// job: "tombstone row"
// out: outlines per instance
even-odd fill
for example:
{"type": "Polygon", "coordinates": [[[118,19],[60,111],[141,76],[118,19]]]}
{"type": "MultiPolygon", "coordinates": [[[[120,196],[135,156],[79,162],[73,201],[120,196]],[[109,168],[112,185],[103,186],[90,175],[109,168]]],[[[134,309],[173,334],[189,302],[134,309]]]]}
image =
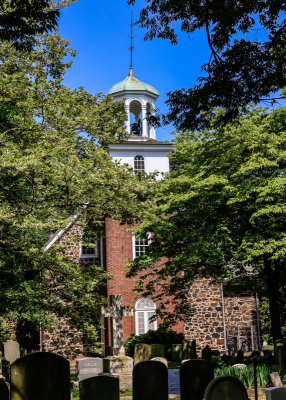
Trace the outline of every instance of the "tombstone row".
{"type": "MultiPolygon", "coordinates": [[[[11,366],[10,389],[10,400],[70,400],[70,373],[69,362],[62,357],[51,353],[34,353],[18,359],[11,366]]],[[[206,360],[188,360],[182,364],[179,372],[181,392],[181,400],[222,400],[247,400],[247,392],[241,382],[234,377],[226,376],[213,379],[213,369],[206,360]]],[[[168,400],[168,370],[165,364],[159,361],[150,360],[137,363],[133,370],[133,400],[168,400]]],[[[118,377],[103,375],[82,380],[79,385],[80,400],[119,400],[119,381],[118,377]]],[[[6,384],[0,381],[0,400],[8,400],[9,396],[6,384]]]]}

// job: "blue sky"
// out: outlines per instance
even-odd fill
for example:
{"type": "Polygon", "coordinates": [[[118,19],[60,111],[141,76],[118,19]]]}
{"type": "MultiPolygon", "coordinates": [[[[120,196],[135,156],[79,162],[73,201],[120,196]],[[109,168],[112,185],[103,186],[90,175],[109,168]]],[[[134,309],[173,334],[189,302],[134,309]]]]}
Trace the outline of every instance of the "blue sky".
{"type": "MultiPolygon", "coordinates": [[[[122,80],[127,76],[130,62],[130,20],[131,10],[125,0],[111,0],[107,1],[91,0],[80,0],[62,11],[59,23],[60,32],[63,37],[71,41],[71,47],[77,51],[73,66],[66,74],[65,84],[72,88],[83,86],[90,92],[94,94],[100,92],[107,93],[112,85],[122,80]]],[[[197,78],[201,73],[200,69],[202,64],[208,60],[209,51],[204,32],[198,32],[190,38],[185,34],[180,34],[178,45],[172,45],[166,40],[155,39],[151,42],[142,40],[145,32],[135,27],[136,37],[134,41],[135,48],[133,58],[134,73],[137,78],[152,85],[159,91],[160,96],[155,104],[162,114],[168,110],[165,104],[167,97],[166,93],[180,88],[188,88],[194,85],[197,78]]],[[[172,140],[170,133],[174,129],[171,125],[157,129],[157,140],[172,140]]],[[[144,5],[144,0],[137,0],[134,10],[134,20],[138,16],[140,8],[144,5]]]]}

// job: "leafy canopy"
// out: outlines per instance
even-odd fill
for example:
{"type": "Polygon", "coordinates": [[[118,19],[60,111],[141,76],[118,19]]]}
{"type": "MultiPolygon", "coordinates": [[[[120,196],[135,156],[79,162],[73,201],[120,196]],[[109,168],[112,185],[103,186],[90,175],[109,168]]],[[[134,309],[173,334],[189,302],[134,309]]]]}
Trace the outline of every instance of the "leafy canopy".
{"type": "Polygon", "coordinates": [[[87,223],[93,223],[100,234],[100,223],[106,215],[127,221],[136,214],[140,219],[140,210],[137,199],[145,182],[137,180],[129,170],[113,162],[107,151],[108,144],[126,136],[124,124],[126,116],[123,103],[113,102],[110,97],[89,94],[83,87],[71,90],[62,83],[66,69],[71,67],[71,57],[75,55],[68,42],[56,34],[40,36],[31,52],[20,52],[8,43],[1,43],[0,50],[0,179],[1,183],[0,196],[0,314],[15,322],[19,321],[28,326],[42,324],[43,329],[53,325],[58,317],[66,317],[83,329],[93,350],[100,344],[95,331],[100,326],[99,313],[104,297],[99,290],[110,276],[96,265],[80,268],[64,256],[64,247],[60,244],[44,254],[42,249],[52,233],[68,224],[72,215],[82,210],[81,228],[85,229],[87,223]],[[87,203],[88,207],[83,211],[82,206],[87,203]]]}
{"type": "MultiPolygon", "coordinates": [[[[202,67],[203,74],[198,79],[198,84],[188,89],[179,89],[169,94],[167,103],[171,109],[165,117],[165,123],[173,122],[178,129],[201,129],[207,127],[209,123],[209,114],[213,113],[215,108],[222,107],[225,111],[220,116],[220,121],[228,121],[238,117],[241,106],[245,112],[245,107],[250,103],[256,104],[264,99],[275,99],[275,92],[286,86],[286,45],[285,2],[273,0],[254,0],[244,1],[230,0],[226,1],[214,0],[182,0],[178,1],[166,0],[145,0],[145,6],[141,11],[138,23],[147,30],[145,38],[151,40],[156,37],[170,40],[173,44],[177,43],[176,28],[190,35],[197,30],[204,30],[208,41],[210,52],[210,57],[202,67]]],[[[129,0],[128,4],[133,4],[137,0],[129,0]]]]}
{"type": "MultiPolygon", "coordinates": [[[[249,281],[249,273],[255,273],[261,289],[265,288],[268,298],[276,290],[277,303],[279,303],[279,285],[285,282],[286,240],[285,228],[286,224],[286,177],[285,173],[286,161],[285,137],[286,131],[286,116],[285,109],[276,109],[271,112],[258,108],[249,110],[240,116],[239,124],[235,125],[231,124],[218,128],[216,120],[210,121],[211,129],[198,132],[187,132],[179,133],[176,139],[174,152],[169,155],[174,168],[164,181],[158,182],[154,193],[153,206],[149,215],[138,230],[138,234],[143,236],[152,231],[152,241],[144,256],[134,260],[129,275],[139,275],[147,293],[154,295],[156,284],[160,288],[154,296],[160,298],[166,294],[174,296],[178,314],[186,312],[185,307],[189,286],[196,277],[205,277],[219,279],[230,278],[249,281]]],[[[279,306],[277,312],[279,317],[279,306]]]]}

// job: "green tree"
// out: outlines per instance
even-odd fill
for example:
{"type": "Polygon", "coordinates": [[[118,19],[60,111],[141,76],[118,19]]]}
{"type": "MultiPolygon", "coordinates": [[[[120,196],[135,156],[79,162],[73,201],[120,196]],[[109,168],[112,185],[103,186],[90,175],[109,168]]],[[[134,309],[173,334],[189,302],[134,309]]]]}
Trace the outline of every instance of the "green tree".
{"type": "Polygon", "coordinates": [[[72,90],[61,83],[65,72],[71,65],[71,57],[74,53],[68,46],[68,42],[55,34],[40,36],[35,47],[29,52],[17,51],[9,42],[0,45],[0,182],[0,315],[8,317],[12,321],[25,321],[26,326],[33,324],[45,327],[55,323],[52,315],[69,317],[74,323],[80,325],[94,346],[99,342],[90,337],[100,325],[99,310],[104,298],[99,290],[109,276],[96,265],[81,268],[65,258],[59,245],[44,253],[43,248],[51,233],[67,225],[72,215],[81,210],[83,228],[85,220],[94,225],[100,232],[101,222],[106,215],[127,221],[137,212],[140,219],[140,209],[136,209],[137,199],[145,182],[137,180],[129,170],[113,162],[107,151],[108,144],[126,136],[124,125],[126,116],[123,103],[113,102],[110,97],[89,94],[83,87],[72,90]],[[84,210],[83,205],[88,205],[84,210]]]}
{"type": "Polygon", "coordinates": [[[238,125],[229,124],[219,128],[216,120],[210,121],[211,129],[198,132],[187,132],[179,133],[176,139],[176,149],[169,157],[175,168],[164,181],[158,183],[154,193],[153,206],[148,217],[138,230],[138,234],[143,236],[152,231],[152,241],[145,255],[133,262],[129,275],[139,274],[142,280],[147,277],[146,291],[154,295],[154,284],[160,284],[161,290],[157,297],[167,294],[172,295],[177,303],[176,312],[182,313],[186,304],[187,290],[194,279],[201,276],[217,279],[223,279],[227,277],[241,281],[245,278],[249,287],[256,284],[268,298],[272,332],[274,340],[281,337],[280,311],[281,305],[281,286],[285,286],[286,202],[286,149],[285,145],[286,123],[286,113],[284,108],[276,109],[271,112],[259,108],[249,110],[241,116],[238,125]]]}
{"type": "Polygon", "coordinates": [[[11,42],[16,48],[29,51],[35,42],[35,35],[51,31],[57,26],[57,21],[60,14],[58,10],[77,0],[61,0],[57,1],[47,0],[0,0],[0,40],[11,42]]]}
{"type": "MultiPolygon", "coordinates": [[[[277,94],[272,95],[286,86],[286,44],[285,3],[274,0],[252,0],[248,1],[240,0],[217,1],[205,0],[200,1],[190,0],[173,1],[169,0],[146,0],[145,5],[140,14],[139,23],[142,27],[147,29],[146,39],[157,37],[170,40],[173,44],[177,43],[176,28],[186,33],[190,36],[197,30],[205,31],[211,55],[202,67],[203,74],[198,79],[198,84],[189,89],[180,89],[170,93],[167,103],[170,109],[165,118],[165,122],[174,122],[176,127],[180,129],[201,129],[208,126],[208,115],[213,113],[214,109],[220,107],[225,110],[220,119],[224,121],[228,121],[238,116],[241,107],[245,107],[250,103],[256,104],[264,99],[275,101],[277,94]]],[[[137,0],[128,0],[129,5],[137,0]]]]}

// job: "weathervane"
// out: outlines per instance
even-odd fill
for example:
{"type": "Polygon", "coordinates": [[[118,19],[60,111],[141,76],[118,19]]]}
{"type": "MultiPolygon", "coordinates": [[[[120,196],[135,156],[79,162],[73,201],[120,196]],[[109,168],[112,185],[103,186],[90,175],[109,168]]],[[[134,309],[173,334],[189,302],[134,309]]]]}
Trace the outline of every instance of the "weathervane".
{"type": "Polygon", "coordinates": [[[129,49],[130,51],[130,69],[134,68],[133,67],[133,58],[132,60],[133,55],[133,51],[134,47],[133,44],[133,40],[135,37],[135,35],[133,35],[133,25],[134,27],[133,18],[133,8],[132,6],[131,13],[131,21],[130,26],[131,36],[130,34],[131,45],[129,49]]]}

